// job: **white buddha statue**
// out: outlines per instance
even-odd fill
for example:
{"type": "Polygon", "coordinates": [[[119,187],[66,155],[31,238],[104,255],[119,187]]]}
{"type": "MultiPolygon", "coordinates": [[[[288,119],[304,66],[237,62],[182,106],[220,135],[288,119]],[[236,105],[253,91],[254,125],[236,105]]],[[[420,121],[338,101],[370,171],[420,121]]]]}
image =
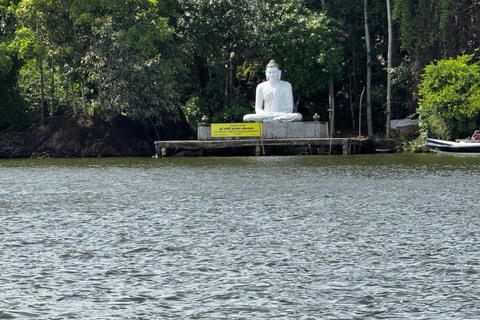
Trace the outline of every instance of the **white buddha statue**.
{"type": "Polygon", "coordinates": [[[279,69],[279,65],[273,60],[271,60],[266,67],[266,77],[267,81],[258,85],[256,91],[255,110],[256,114],[248,114],[243,117],[244,122],[284,122],[301,121],[303,116],[299,113],[293,113],[293,96],[291,84],[285,81],[280,80],[281,72],[279,69]]]}

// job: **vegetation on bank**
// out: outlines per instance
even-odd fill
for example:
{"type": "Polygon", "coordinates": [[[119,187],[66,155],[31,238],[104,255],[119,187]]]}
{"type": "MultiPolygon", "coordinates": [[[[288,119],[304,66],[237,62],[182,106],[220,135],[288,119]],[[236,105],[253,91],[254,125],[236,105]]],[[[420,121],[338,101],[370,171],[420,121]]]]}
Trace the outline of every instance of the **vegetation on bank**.
{"type": "Polygon", "coordinates": [[[480,120],[480,65],[477,63],[470,63],[474,55],[468,55],[466,56],[461,56],[456,59],[441,60],[427,66],[420,87],[419,94],[420,98],[418,111],[421,120],[420,123],[422,130],[429,133],[433,137],[448,140],[467,137],[471,136],[474,131],[479,128],[480,120]]]}
{"type": "Polygon", "coordinates": [[[61,115],[97,115],[109,120],[123,113],[134,119],[156,124],[162,124],[162,116],[185,117],[193,129],[204,114],[216,122],[238,122],[245,113],[252,112],[255,86],[265,79],[264,68],[269,59],[275,59],[283,69],[282,77],[293,85],[296,107],[308,121],[317,112],[323,120],[328,120],[331,100],[335,106],[335,125],[337,129],[356,130],[360,127],[369,134],[384,135],[387,118],[403,118],[419,112],[422,133],[445,139],[464,137],[480,126],[479,109],[479,31],[480,5],[474,0],[442,0],[430,1],[408,0],[348,0],[344,1],[288,0],[127,0],[90,1],[84,0],[0,0],[0,132],[7,130],[24,130],[46,118],[61,115]],[[387,24],[391,13],[392,28],[387,24]]]}

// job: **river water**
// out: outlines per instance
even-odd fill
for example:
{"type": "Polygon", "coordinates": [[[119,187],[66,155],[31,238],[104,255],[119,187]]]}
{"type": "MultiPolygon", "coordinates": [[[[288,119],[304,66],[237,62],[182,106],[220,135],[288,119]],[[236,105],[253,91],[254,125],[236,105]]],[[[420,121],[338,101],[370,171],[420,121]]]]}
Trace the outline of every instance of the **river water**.
{"type": "Polygon", "coordinates": [[[141,158],[0,160],[0,319],[479,319],[480,315],[480,207],[479,203],[480,159],[418,154],[383,154],[383,155],[214,158],[141,158]]]}

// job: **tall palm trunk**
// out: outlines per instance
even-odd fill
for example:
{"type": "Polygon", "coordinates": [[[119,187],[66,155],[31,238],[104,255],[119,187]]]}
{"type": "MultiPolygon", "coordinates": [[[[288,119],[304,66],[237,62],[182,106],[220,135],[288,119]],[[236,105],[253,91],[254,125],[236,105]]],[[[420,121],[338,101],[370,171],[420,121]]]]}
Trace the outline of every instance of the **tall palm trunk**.
{"type": "Polygon", "coordinates": [[[367,117],[367,121],[368,135],[370,138],[373,134],[372,125],[372,117],[371,94],[371,55],[370,40],[368,20],[368,16],[367,9],[368,7],[367,0],[364,0],[364,9],[365,31],[365,35],[367,59],[367,64],[366,87],[366,99],[367,117]]]}
{"type": "Polygon", "coordinates": [[[386,118],[386,139],[390,138],[391,114],[391,69],[392,55],[393,37],[391,15],[390,0],[386,0],[387,9],[388,29],[388,37],[387,70],[387,95],[386,118]]]}

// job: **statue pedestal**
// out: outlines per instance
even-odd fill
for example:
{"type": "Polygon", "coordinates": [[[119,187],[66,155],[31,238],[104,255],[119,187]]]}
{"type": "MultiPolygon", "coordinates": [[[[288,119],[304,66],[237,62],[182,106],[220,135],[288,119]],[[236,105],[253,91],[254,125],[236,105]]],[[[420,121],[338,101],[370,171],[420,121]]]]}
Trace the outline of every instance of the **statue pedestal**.
{"type": "MultiPolygon", "coordinates": [[[[278,139],[313,138],[329,138],[328,123],[324,122],[282,122],[280,123],[262,123],[262,139],[278,139]]],[[[211,124],[199,124],[197,128],[198,130],[198,140],[219,140],[258,139],[261,138],[257,136],[247,137],[212,137],[211,124]]]]}

